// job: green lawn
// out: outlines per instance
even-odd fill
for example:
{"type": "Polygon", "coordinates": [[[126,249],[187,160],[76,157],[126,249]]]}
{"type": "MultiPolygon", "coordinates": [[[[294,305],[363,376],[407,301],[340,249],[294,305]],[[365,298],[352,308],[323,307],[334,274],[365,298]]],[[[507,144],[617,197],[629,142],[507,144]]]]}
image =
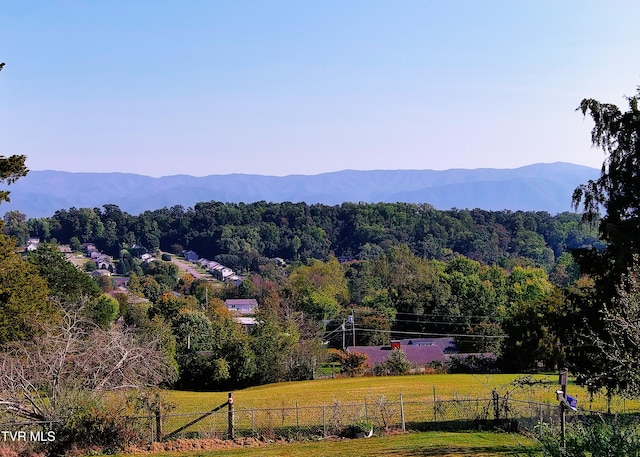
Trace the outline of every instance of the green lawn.
{"type": "MultiPolygon", "coordinates": [[[[541,374],[530,377],[534,384],[513,382],[524,376],[512,374],[474,375],[454,374],[408,376],[345,378],[271,384],[234,391],[234,402],[237,413],[236,422],[238,428],[247,427],[246,422],[250,416],[253,428],[253,414],[242,410],[256,410],[256,430],[264,427],[264,414],[260,413],[260,408],[282,408],[282,426],[285,420],[285,408],[293,408],[297,422],[298,407],[328,405],[337,405],[349,414],[348,403],[369,404],[369,414],[376,415],[375,403],[382,398],[395,403],[402,393],[406,405],[412,403],[423,409],[419,402],[430,404],[434,397],[438,400],[463,399],[489,399],[494,388],[501,397],[508,393],[509,398],[545,402],[556,406],[555,391],[558,387],[556,374],[541,374]]],[[[254,447],[177,454],[157,453],[152,455],[196,455],[237,456],[251,455],[272,456],[323,456],[346,455],[350,457],[367,456],[486,456],[527,455],[524,448],[534,446],[533,441],[523,436],[505,433],[477,432],[411,432],[403,435],[380,436],[365,440],[332,440],[310,441],[254,447]]],[[[189,413],[208,411],[227,401],[228,392],[199,392],[165,391],[166,399],[175,403],[177,408],[169,414],[185,414],[174,418],[166,417],[165,434],[196,417],[189,413]]],[[[640,410],[640,403],[615,399],[611,410],[640,410]]],[[[589,407],[588,395],[584,390],[570,383],[568,392],[578,397],[582,407],[589,407]]],[[[300,412],[300,424],[323,424],[324,416],[318,416],[317,408],[306,408],[316,414],[309,422],[300,412]]],[[[226,430],[226,408],[217,420],[221,422],[212,430],[226,430]]],[[[599,409],[606,408],[604,397],[595,397],[593,406],[599,409]]],[[[415,420],[411,409],[407,407],[407,421],[415,420]]],[[[290,410],[286,415],[287,424],[293,420],[290,410]]],[[[276,419],[280,420],[279,411],[274,411],[276,419]]],[[[421,409],[418,418],[425,414],[421,409]]],[[[208,420],[215,422],[213,415],[208,420]]],[[[321,435],[321,429],[314,432],[321,435]]],[[[203,422],[205,428],[210,427],[203,422]]]]}
{"type": "Polygon", "coordinates": [[[442,432],[426,432],[424,433],[408,433],[400,435],[377,437],[366,439],[305,442],[281,444],[270,444],[257,447],[250,447],[235,449],[223,449],[211,451],[183,452],[165,452],[152,454],[156,456],[187,457],[197,456],[210,457],[243,457],[247,456],[276,457],[322,457],[347,456],[351,457],[394,456],[400,457],[455,456],[473,456],[478,457],[527,455],[525,448],[531,449],[534,445],[533,441],[520,435],[503,433],[475,432],[446,433],[442,432]]]}
{"type": "MultiPolygon", "coordinates": [[[[508,391],[511,398],[552,403],[556,402],[555,391],[558,387],[556,374],[531,376],[542,383],[531,386],[518,387],[513,385],[513,381],[523,375],[507,374],[475,375],[460,374],[345,378],[271,384],[234,391],[235,406],[240,409],[263,408],[327,405],[337,402],[345,403],[352,402],[357,403],[377,401],[383,395],[389,400],[397,400],[401,393],[406,401],[431,401],[435,396],[438,400],[475,398],[490,398],[492,389],[496,389],[502,397],[508,391]]],[[[228,392],[200,392],[166,391],[167,399],[176,403],[177,407],[174,413],[182,413],[206,411],[226,401],[228,392]]],[[[581,407],[589,408],[589,397],[585,390],[569,384],[568,392],[578,398],[581,407]]],[[[640,410],[640,402],[614,399],[612,410],[640,410]]],[[[593,404],[594,409],[606,409],[606,399],[602,396],[595,396],[593,404]]]]}

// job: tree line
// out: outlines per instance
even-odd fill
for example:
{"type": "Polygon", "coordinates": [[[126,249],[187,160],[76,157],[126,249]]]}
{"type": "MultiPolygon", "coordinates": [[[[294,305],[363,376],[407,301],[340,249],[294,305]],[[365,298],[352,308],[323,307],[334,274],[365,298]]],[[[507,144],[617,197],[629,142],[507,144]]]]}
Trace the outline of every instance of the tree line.
{"type": "Polygon", "coordinates": [[[212,201],[199,203],[192,208],[177,206],[150,211],[134,216],[122,211],[115,205],[109,204],[99,208],[74,208],[57,210],[50,218],[29,218],[17,211],[7,212],[4,217],[4,232],[24,244],[29,236],[64,244],[95,243],[99,249],[115,257],[119,256],[122,249],[138,245],[152,252],[161,249],[178,253],[183,249],[193,250],[203,257],[218,261],[238,271],[254,270],[268,258],[279,257],[288,260],[326,259],[331,255],[340,258],[367,260],[375,258],[388,251],[391,246],[406,245],[415,255],[431,259],[445,259],[453,253],[487,264],[508,267],[525,264],[539,266],[551,271],[566,252],[579,247],[605,247],[593,225],[583,223],[579,214],[567,212],[553,216],[545,212],[465,210],[437,210],[427,204],[385,203],[346,203],[334,206],[299,203],[225,203],[212,201]]]}

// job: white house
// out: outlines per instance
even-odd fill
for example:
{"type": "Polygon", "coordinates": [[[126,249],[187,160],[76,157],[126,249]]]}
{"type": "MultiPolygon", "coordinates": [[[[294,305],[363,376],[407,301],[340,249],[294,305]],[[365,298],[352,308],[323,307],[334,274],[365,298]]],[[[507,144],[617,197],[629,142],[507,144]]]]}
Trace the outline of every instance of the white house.
{"type": "Polygon", "coordinates": [[[38,247],[40,240],[39,238],[29,238],[26,245],[26,249],[28,252],[35,251],[38,247]]]}

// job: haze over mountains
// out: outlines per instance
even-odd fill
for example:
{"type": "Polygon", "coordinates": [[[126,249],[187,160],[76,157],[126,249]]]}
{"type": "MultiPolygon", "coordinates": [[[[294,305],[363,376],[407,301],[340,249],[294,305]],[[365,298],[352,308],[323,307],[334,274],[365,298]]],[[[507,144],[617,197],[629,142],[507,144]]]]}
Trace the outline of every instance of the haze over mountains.
{"type": "Polygon", "coordinates": [[[49,217],[58,209],[100,207],[105,204],[116,204],[124,211],[134,214],[176,205],[191,207],[202,201],[241,202],[249,203],[257,201],[322,203],[332,205],[348,202],[395,202],[428,203],[439,209],[460,208],[494,210],[546,211],[553,214],[571,210],[571,195],[577,186],[599,176],[599,169],[560,162],[548,164],[537,164],[514,169],[452,169],[440,171],[428,170],[389,170],[361,171],[349,170],[312,175],[292,175],[281,177],[243,174],[213,175],[202,177],[179,175],[158,178],[126,173],[72,173],[60,171],[33,171],[9,187],[11,202],[1,205],[2,214],[15,209],[30,217],[49,217]]]}

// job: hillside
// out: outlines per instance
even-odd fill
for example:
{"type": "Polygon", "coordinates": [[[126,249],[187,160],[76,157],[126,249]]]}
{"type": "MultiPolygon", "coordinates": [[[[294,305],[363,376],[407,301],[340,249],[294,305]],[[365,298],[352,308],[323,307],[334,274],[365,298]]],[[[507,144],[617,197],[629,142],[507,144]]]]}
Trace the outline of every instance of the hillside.
{"type": "Polygon", "coordinates": [[[512,169],[396,170],[355,171],[349,170],[313,175],[291,175],[282,177],[244,174],[214,175],[202,177],[179,175],[158,178],[126,173],[73,173],[58,171],[33,171],[10,187],[11,202],[2,205],[2,211],[18,210],[30,217],[48,217],[59,209],[88,207],[93,208],[112,203],[131,214],[138,214],[144,211],[177,205],[189,207],[201,201],[242,202],[248,203],[257,201],[322,203],[332,205],[348,202],[388,202],[429,203],[438,209],[467,208],[546,211],[552,214],[570,210],[571,195],[576,186],[598,176],[598,169],[558,162],[550,164],[538,164],[512,169]]]}

